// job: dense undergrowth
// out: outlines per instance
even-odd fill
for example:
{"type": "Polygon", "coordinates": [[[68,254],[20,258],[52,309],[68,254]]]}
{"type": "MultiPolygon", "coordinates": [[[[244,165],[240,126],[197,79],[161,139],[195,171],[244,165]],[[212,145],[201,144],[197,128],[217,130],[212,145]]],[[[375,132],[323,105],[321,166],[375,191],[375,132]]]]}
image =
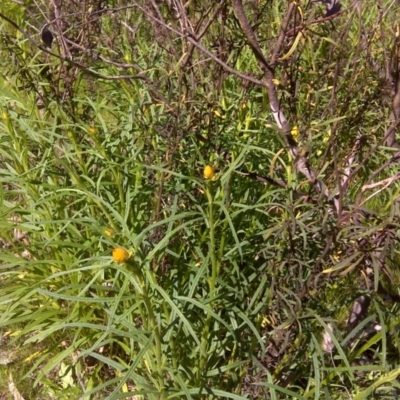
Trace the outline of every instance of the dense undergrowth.
{"type": "MultiPolygon", "coordinates": [[[[348,11],[334,20],[315,25],[295,46],[288,40],[275,71],[277,89],[295,139],[330,194],[326,196],[299,172],[272,120],[266,89],[237,77],[175,33],[180,26],[170,2],[159,2],[161,17],[147,2],[130,4],[120,1],[109,2],[114,12],[71,4],[62,9],[66,36],[81,47],[70,48],[75,65],[38,49],[39,34],[21,25],[28,18],[39,29],[38,21],[52,20],[51,10],[43,14],[31,4],[26,8],[8,1],[1,6],[1,85],[0,162],[1,200],[0,329],[1,337],[0,396],[12,398],[11,381],[25,399],[175,399],[183,398],[278,399],[365,399],[375,394],[397,399],[399,367],[398,305],[383,294],[396,292],[398,282],[398,185],[395,178],[378,187],[364,186],[395,176],[398,163],[389,162],[395,150],[385,145],[393,89],[371,65],[371,58],[383,68],[389,49],[395,48],[395,7],[386,2],[357,12],[350,2],[342,2],[348,11]],[[359,326],[348,331],[347,321],[355,299],[364,293],[372,303],[359,326]],[[323,332],[332,328],[333,352],[323,351],[323,332]],[[212,164],[216,175],[204,178],[203,169],[212,164]],[[374,323],[382,330],[356,336],[374,323]],[[340,199],[339,211],[333,208],[333,199],[340,199]],[[346,186],[339,184],[344,175],[350,176],[346,186]],[[369,37],[366,50],[361,32],[369,37]]],[[[257,62],[243,35],[230,3],[194,4],[186,9],[193,25],[211,21],[200,43],[239,72],[260,78],[257,62]]],[[[257,6],[250,1],[245,7],[267,56],[272,50],[289,3],[262,0],[257,6]]],[[[294,26],[321,17],[321,8],[303,3],[291,21],[294,26]]],[[[57,55],[64,54],[60,36],[51,49],[57,55]]]]}

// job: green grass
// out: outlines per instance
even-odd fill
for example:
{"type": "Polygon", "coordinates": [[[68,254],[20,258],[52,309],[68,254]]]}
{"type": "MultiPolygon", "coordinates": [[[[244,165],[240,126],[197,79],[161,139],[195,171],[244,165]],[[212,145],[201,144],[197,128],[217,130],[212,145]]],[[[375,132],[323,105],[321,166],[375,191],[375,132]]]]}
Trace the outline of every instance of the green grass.
{"type": "MultiPolygon", "coordinates": [[[[160,25],[136,7],[124,7],[123,1],[111,1],[109,7],[120,7],[116,14],[99,13],[99,21],[87,24],[88,12],[70,3],[63,11],[70,24],[68,38],[81,38],[81,44],[115,63],[105,62],[80,48],[73,58],[104,76],[141,75],[139,79],[99,79],[42,52],[3,19],[0,29],[3,59],[11,60],[0,64],[0,362],[0,398],[13,398],[8,387],[10,376],[24,399],[184,399],[366,399],[379,393],[394,399],[398,392],[398,307],[375,294],[379,282],[392,293],[398,285],[398,185],[396,181],[369,199],[374,190],[360,191],[371,175],[392,157],[393,151],[383,146],[382,138],[388,126],[386,89],[362,48],[360,21],[350,12],[335,20],[335,29],[328,23],[313,25],[290,58],[277,64],[278,90],[286,118],[300,129],[299,146],[331,195],[327,200],[298,172],[273,123],[266,91],[236,78],[197,50],[190,54],[189,44],[171,31],[171,40],[159,31],[160,25]],[[352,332],[346,332],[346,321],[355,298],[371,291],[371,305],[366,319],[352,332]],[[354,160],[348,189],[338,187],[360,130],[363,143],[354,160]],[[329,323],[333,326],[333,354],[324,353],[321,342],[329,323]],[[354,340],[355,331],[378,321],[384,329],[354,340]],[[122,264],[111,257],[115,248],[124,248],[131,257],[122,264]],[[340,195],[342,218],[332,213],[332,195],[340,195]],[[202,176],[205,165],[213,165],[217,173],[211,181],[202,176]],[[367,266],[375,272],[368,289],[364,285],[367,266]],[[285,187],[262,182],[262,176],[287,183],[285,187]],[[368,212],[366,216],[356,214],[359,208],[368,212]],[[79,37],[84,25],[88,33],[79,37]],[[37,105],[40,96],[45,107],[37,105]]],[[[217,13],[224,23],[212,22],[200,43],[242,73],[260,77],[258,65],[244,38],[230,4],[217,13]]],[[[257,37],[268,56],[279,32],[286,4],[262,2],[255,8],[244,8],[253,22],[260,22],[257,37]]],[[[380,38],[370,42],[369,52],[379,64],[386,62],[382,47],[392,47],[391,10],[378,34],[379,9],[363,8],[363,30],[380,38]]],[[[27,17],[23,9],[8,1],[1,11],[20,26],[27,17]]],[[[193,25],[210,17],[202,5],[187,8],[193,25]]],[[[182,28],[170,8],[160,5],[160,13],[170,27],[182,28]]],[[[374,182],[396,174],[396,164],[380,172],[374,182]]],[[[305,20],[315,18],[319,11],[302,5],[305,20]]]]}

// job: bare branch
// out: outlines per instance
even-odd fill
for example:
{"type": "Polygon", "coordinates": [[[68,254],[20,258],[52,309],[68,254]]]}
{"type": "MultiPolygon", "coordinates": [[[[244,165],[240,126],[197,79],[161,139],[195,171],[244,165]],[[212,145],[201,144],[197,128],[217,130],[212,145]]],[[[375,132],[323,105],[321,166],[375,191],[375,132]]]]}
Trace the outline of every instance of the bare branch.
{"type": "Polygon", "coordinates": [[[281,29],[281,32],[277,40],[271,59],[270,63],[274,68],[277,61],[285,38],[287,34],[286,32],[287,28],[289,25],[292,14],[295,7],[295,3],[294,2],[289,5],[289,6],[283,21],[281,29]]]}
{"type": "MultiPolygon", "coordinates": [[[[290,126],[281,108],[276,87],[274,83],[274,71],[265,58],[259,45],[254,32],[251,27],[244,12],[241,0],[232,0],[234,9],[243,31],[261,67],[264,71],[265,85],[267,89],[272,113],[277,124],[281,131],[281,135],[288,147],[290,153],[295,161],[296,168],[310,181],[314,184],[318,192],[329,198],[329,192],[317,178],[315,171],[309,165],[308,161],[304,155],[300,153],[296,142],[292,136],[290,126]]],[[[337,209],[336,199],[332,199],[335,203],[335,208],[337,209]]]]}

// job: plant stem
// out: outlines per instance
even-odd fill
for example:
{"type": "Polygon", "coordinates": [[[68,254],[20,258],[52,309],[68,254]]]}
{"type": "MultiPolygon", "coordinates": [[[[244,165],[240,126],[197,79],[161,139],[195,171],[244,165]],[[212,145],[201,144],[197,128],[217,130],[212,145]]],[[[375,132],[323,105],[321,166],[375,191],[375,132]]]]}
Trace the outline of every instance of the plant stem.
{"type": "MultiPolygon", "coordinates": [[[[160,395],[161,395],[160,399],[166,399],[167,395],[165,391],[165,388],[163,372],[162,349],[161,342],[162,344],[160,329],[159,325],[154,314],[152,305],[145,281],[142,276],[138,276],[139,280],[141,281],[143,301],[147,310],[147,315],[145,314],[142,315],[142,321],[147,320],[148,324],[148,329],[154,333],[155,346],[154,353],[155,351],[156,365],[157,377],[159,385],[160,395]]],[[[150,276],[152,284],[156,284],[154,278],[150,276]]]]}
{"type": "MultiPolygon", "coordinates": [[[[209,295],[211,299],[215,298],[215,288],[218,275],[219,266],[216,250],[215,236],[214,215],[214,201],[210,181],[207,182],[206,192],[208,203],[208,214],[209,236],[209,252],[211,260],[211,275],[208,280],[209,288],[209,295]]],[[[201,342],[201,356],[199,366],[197,373],[198,382],[201,383],[202,374],[207,358],[207,351],[211,321],[212,319],[211,314],[208,314],[203,328],[201,342]]],[[[208,304],[212,305],[212,301],[208,304]]]]}

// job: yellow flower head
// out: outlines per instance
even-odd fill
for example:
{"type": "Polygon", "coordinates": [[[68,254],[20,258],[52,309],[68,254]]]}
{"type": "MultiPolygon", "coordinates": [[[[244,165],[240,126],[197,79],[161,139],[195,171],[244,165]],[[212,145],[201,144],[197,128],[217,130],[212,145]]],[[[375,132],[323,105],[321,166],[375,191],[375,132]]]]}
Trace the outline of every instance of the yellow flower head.
{"type": "Polygon", "coordinates": [[[297,126],[293,126],[293,129],[292,127],[291,133],[294,139],[297,141],[299,134],[300,133],[298,128],[297,126]]]}
{"type": "Polygon", "coordinates": [[[114,262],[121,263],[123,263],[129,260],[130,256],[130,254],[125,249],[121,248],[116,248],[114,249],[113,250],[112,255],[114,262]]]}
{"type": "Polygon", "coordinates": [[[280,84],[280,81],[277,79],[272,79],[272,82],[277,86],[281,85],[280,84]]]}
{"type": "Polygon", "coordinates": [[[94,126],[90,126],[88,129],[90,135],[91,135],[95,136],[97,133],[97,131],[95,127],[94,126]]]}
{"type": "Polygon", "coordinates": [[[215,176],[215,172],[213,167],[211,165],[206,165],[203,171],[203,174],[205,179],[211,179],[215,176]]]}
{"type": "Polygon", "coordinates": [[[113,229],[109,227],[104,229],[104,234],[109,237],[112,237],[114,234],[115,233],[113,229]]]}

